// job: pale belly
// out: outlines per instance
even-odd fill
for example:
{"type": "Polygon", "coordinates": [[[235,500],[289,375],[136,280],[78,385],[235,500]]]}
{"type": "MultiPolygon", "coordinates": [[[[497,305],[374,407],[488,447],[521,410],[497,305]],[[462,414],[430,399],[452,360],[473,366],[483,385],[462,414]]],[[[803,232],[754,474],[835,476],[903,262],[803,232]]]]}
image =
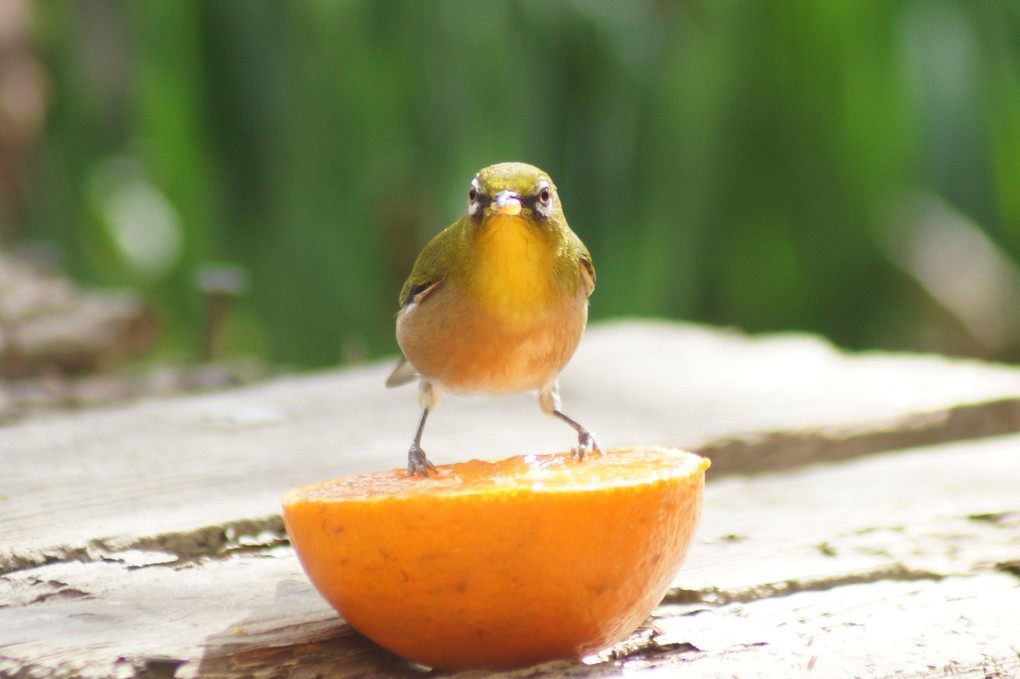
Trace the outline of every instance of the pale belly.
{"type": "Polygon", "coordinates": [[[443,391],[460,395],[500,395],[538,389],[555,379],[574,353],[586,326],[588,301],[582,289],[540,311],[521,316],[482,311],[462,298],[454,288],[440,288],[420,304],[407,306],[398,315],[397,338],[404,355],[421,375],[443,391]]]}

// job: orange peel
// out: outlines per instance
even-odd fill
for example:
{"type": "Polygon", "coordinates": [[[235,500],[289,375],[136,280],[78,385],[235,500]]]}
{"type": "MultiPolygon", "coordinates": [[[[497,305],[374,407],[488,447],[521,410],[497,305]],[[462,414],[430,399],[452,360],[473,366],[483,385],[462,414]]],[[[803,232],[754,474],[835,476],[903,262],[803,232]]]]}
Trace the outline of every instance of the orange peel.
{"type": "Polygon", "coordinates": [[[707,459],[673,448],[613,449],[580,462],[565,453],[520,456],[494,462],[475,461],[439,466],[431,478],[409,477],[404,469],[361,475],[291,489],[283,498],[284,520],[294,548],[314,586],[351,626],[382,646],[416,662],[445,670],[514,668],[554,659],[578,659],[608,647],[633,632],[665,595],[690,546],[699,518],[707,459]]]}

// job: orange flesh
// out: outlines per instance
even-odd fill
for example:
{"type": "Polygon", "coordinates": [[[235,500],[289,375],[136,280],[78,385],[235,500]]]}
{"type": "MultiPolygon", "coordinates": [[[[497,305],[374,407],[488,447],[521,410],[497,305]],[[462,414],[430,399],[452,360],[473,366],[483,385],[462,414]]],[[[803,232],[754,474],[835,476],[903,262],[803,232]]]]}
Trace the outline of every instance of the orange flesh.
{"type": "Polygon", "coordinates": [[[409,477],[401,470],[356,476],[294,489],[284,496],[284,516],[291,539],[313,584],[351,625],[383,646],[413,660],[446,670],[517,667],[557,658],[579,658],[619,641],[640,625],[667,590],[689,546],[699,517],[706,459],[681,451],[658,448],[619,449],[578,462],[565,454],[515,457],[496,462],[474,461],[441,467],[433,478],[409,477]]]}

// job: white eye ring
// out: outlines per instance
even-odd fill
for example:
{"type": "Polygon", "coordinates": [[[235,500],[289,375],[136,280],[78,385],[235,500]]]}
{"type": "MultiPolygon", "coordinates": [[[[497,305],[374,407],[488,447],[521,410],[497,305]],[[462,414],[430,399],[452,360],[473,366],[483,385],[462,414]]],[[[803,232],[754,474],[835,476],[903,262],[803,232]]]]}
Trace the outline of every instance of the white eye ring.
{"type": "Polygon", "coordinates": [[[476,181],[472,181],[468,194],[469,203],[468,204],[468,213],[471,217],[475,217],[478,214],[480,207],[478,200],[480,192],[476,181]]]}

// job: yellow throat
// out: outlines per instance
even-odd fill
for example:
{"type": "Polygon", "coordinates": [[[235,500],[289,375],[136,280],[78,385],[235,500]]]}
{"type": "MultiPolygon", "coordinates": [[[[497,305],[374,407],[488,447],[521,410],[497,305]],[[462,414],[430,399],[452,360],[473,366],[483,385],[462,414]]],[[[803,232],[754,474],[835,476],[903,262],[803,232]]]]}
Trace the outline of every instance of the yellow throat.
{"type": "Polygon", "coordinates": [[[513,322],[525,323],[542,315],[562,297],[562,289],[555,281],[557,246],[526,221],[516,216],[504,215],[492,215],[476,237],[475,244],[477,263],[471,286],[481,305],[492,313],[513,322]]]}

